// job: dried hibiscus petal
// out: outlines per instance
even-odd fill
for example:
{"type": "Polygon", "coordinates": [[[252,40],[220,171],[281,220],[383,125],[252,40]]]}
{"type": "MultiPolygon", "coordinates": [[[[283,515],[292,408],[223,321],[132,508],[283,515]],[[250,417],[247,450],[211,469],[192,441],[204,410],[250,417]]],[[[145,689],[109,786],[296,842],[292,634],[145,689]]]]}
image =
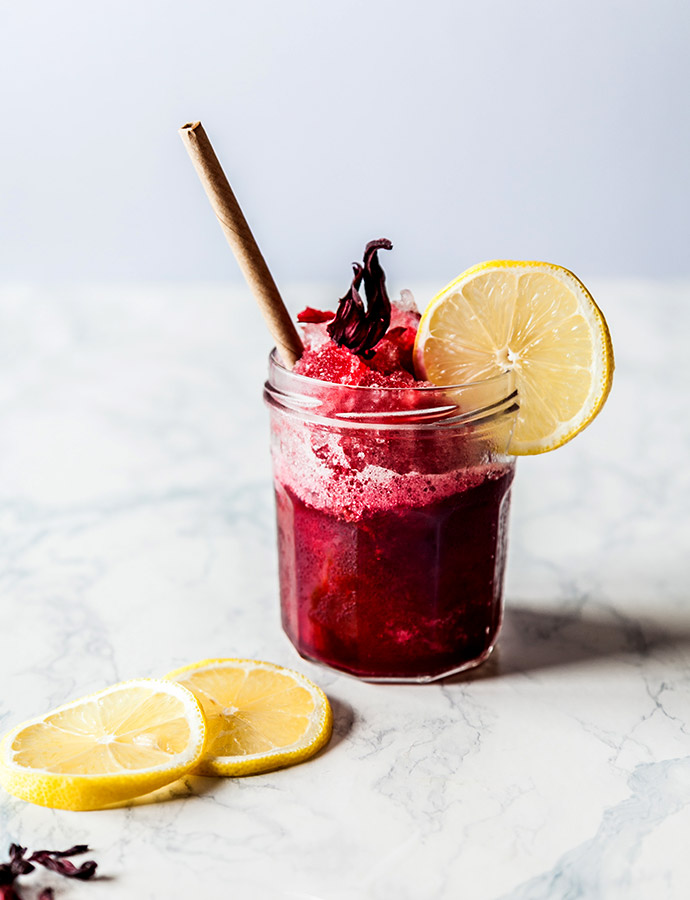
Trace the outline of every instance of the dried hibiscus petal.
{"type": "MultiPolygon", "coordinates": [[[[75,845],[64,851],[36,851],[28,859],[26,858],[27,848],[12,843],[9,848],[10,861],[0,864],[0,900],[21,900],[19,893],[15,890],[14,883],[18,877],[34,871],[34,862],[66,877],[84,880],[91,878],[95,873],[98,864],[91,860],[85,862],[80,866],[75,866],[67,857],[83,854],[90,849],[87,845],[75,845]]],[[[41,892],[37,900],[53,900],[54,894],[52,888],[46,887],[41,892]]]]}
{"type": "Polygon", "coordinates": [[[377,253],[379,249],[392,249],[392,244],[387,238],[368,242],[364,252],[363,265],[353,263],[354,276],[348,293],[340,299],[335,319],[328,325],[327,330],[334,342],[365,358],[370,358],[376,345],[386,332],[390,322],[391,308],[385,285],[385,275],[378,260],[377,253]],[[363,282],[367,304],[365,308],[359,289],[363,282]]]}
{"type": "Polygon", "coordinates": [[[12,843],[9,849],[10,861],[8,865],[10,873],[14,877],[21,875],[30,873],[35,867],[24,857],[28,849],[17,844],[12,843]]]}
{"type": "MultiPolygon", "coordinates": [[[[0,888],[1,888],[7,885],[11,885],[14,880],[16,876],[12,872],[9,864],[2,864],[0,867],[0,888]]],[[[0,896],[2,896],[1,892],[0,896]]]]}
{"type": "MultiPolygon", "coordinates": [[[[69,860],[64,858],[67,855],[74,855],[74,851],[57,852],[45,851],[37,851],[30,857],[31,861],[39,864],[50,870],[58,873],[66,877],[84,880],[91,878],[95,873],[97,865],[94,861],[86,861],[81,866],[77,866],[69,860]]],[[[76,852],[86,852],[87,848],[76,852]]]]}
{"type": "Polygon", "coordinates": [[[55,858],[64,858],[83,854],[89,851],[89,845],[75,845],[64,851],[38,851],[36,852],[46,853],[55,858]]]}

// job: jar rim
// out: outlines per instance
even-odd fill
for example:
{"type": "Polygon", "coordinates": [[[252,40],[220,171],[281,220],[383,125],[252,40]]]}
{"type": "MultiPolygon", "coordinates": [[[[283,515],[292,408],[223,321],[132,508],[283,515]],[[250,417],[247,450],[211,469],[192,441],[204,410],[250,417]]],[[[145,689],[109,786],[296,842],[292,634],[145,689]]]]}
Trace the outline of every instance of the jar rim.
{"type": "Polygon", "coordinates": [[[446,392],[485,385],[498,385],[502,381],[512,385],[514,376],[510,370],[505,370],[496,375],[470,382],[460,382],[442,386],[426,383],[398,386],[353,385],[328,381],[297,373],[285,366],[282,362],[275,346],[269,355],[269,381],[272,369],[276,369],[282,378],[294,380],[296,384],[302,384],[331,391],[341,389],[345,391],[368,392],[407,392],[412,391],[420,393],[438,391],[446,392]]]}
{"type": "Polygon", "coordinates": [[[279,409],[285,414],[323,424],[349,428],[368,428],[406,430],[445,427],[462,427],[492,422],[507,415],[514,416],[519,408],[514,373],[509,370],[479,381],[447,386],[432,385],[384,387],[338,384],[295,373],[283,366],[274,348],[269,357],[269,376],[264,388],[264,397],[269,406],[279,409]],[[399,406],[394,402],[396,397],[401,397],[399,406]],[[411,396],[420,402],[410,402],[411,396]]]}

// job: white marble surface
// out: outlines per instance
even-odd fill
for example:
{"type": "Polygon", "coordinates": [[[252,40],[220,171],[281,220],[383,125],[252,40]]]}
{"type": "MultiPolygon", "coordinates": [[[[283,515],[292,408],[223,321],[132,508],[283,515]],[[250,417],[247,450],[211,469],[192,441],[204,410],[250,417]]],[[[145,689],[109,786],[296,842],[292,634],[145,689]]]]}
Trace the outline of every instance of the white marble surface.
{"type": "MultiPolygon", "coordinates": [[[[520,460],[514,492],[505,625],[494,657],[473,675],[430,686],[370,686],[311,665],[298,658],[280,629],[266,415],[260,400],[268,341],[245,291],[220,287],[4,288],[0,295],[0,629],[0,729],[116,680],[157,674],[202,657],[239,655],[266,658],[298,668],[325,688],[336,711],[335,735],[328,749],[306,765],[236,781],[189,778],[157,799],[125,809],[86,813],[46,810],[0,795],[0,837],[37,847],[89,842],[104,878],[96,884],[61,883],[58,897],[225,898],[312,900],[575,900],[581,898],[688,898],[690,884],[690,600],[688,584],[690,418],[688,414],[690,286],[618,281],[591,285],[610,320],[619,364],[613,393],[601,417],[572,444],[543,458],[520,460]]],[[[293,309],[319,292],[290,290],[293,309]]]]}

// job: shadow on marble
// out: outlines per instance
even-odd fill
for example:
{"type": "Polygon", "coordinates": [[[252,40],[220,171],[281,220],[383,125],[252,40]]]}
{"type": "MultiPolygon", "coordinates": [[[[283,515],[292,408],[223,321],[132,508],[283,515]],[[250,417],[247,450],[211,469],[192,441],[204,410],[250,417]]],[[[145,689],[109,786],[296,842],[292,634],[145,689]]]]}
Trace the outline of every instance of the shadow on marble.
{"type": "Polygon", "coordinates": [[[186,800],[192,797],[198,797],[211,792],[217,787],[218,779],[211,777],[189,775],[171,784],[145,795],[108,806],[106,810],[113,810],[186,800]]]}
{"type": "Polygon", "coordinates": [[[607,618],[580,610],[552,610],[514,602],[507,605],[502,627],[495,650],[486,662],[477,668],[443,680],[445,684],[459,683],[582,664],[599,660],[618,658],[644,658],[653,653],[671,650],[690,651],[690,617],[684,622],[675,619],[671,621],[654,620],[650,615],[643,618],[607,618]]]}
{"type": "Polygon", "coordinates": [[[333,713],[333,731],[332,736],[328,744],[320,751],[319,756],[328,752],[333,749],[346,738],[353,728],[355,721],[355,714],[354,710],[351,706],[340,699],[330,696],[328,697],[333,713]]]}
{"type": "MultiPolygon", "coordinates": [[[[218,787],[219,780],[227,780],[211,777],[190,775],[167,786],[143,796],[109,806],[107,810],[145,806],[176,801],[183,801],[191,797],[197,797],[209,793],[218,787]]],[[[328,753],[347,737],[354,725],[355,715],[353,708],[342,700],[329,697],[333,713],[333,731],[331,739],[327,745],[319,751],[315,758],[319,757],[328,753]]],[[[270,770],[265,773],[259,773],[255,776],[246,776],[252,778],[259,777],[263,774],[271,775],[274,770],[270,770]]]]}

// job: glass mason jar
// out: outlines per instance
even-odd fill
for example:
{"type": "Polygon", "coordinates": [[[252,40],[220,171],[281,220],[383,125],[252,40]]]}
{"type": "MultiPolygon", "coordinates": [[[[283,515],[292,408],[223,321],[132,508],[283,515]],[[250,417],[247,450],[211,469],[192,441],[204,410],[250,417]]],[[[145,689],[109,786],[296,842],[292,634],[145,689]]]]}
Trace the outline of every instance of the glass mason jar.
{"type": "Polygon", "coordinates": [[[473,384],[441,388],[424,386],[399,388],[350,387],[297,375],[283,367],[273,351],[264,396],[271,413],[271,441],[276,497],[281,608],[283,628],[301,656],[370,681],[428,682],[480,664],[491,652],[500,626],[510,492],[515,462],[507,453],[518,406],[511,372],[473,384]]]}

